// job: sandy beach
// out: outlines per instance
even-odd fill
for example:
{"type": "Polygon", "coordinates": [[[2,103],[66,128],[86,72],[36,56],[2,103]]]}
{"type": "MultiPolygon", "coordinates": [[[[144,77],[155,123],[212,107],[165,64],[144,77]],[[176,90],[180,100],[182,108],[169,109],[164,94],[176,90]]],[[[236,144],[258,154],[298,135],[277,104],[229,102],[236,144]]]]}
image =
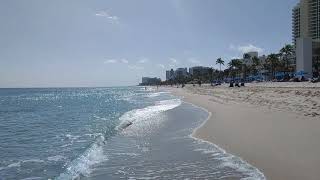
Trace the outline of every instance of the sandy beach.
{"type": "Polygon", "coordinates": [[[320,158],[319,154],[320,150],[320,85],[307,83],[258,83],[256,84],[249,84],[245,87],[239,88],[228,88],[226,84],[215,88],[208,85],[200,87],[187,85],[184,89],[180,88],[166,88],[174,94],[182,97],[186,101],[206,109],[213,114],[205,124],[194,132],[194,136],[211,142],[219,146],[232,154],[236,155],[261,170],[269,180],[318,180],[320,176],[320,158]]]}

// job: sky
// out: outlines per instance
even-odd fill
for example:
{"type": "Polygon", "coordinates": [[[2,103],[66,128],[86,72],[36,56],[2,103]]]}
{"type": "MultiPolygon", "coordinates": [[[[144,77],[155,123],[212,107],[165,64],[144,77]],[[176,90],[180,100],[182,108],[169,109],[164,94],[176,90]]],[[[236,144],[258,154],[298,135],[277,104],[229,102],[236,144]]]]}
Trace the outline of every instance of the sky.
{"type": "Polygon", "coordinates": [[[96,87],[136,85],[141,81],[141,76],[160,77],[165,80],[165,70],[181,67],[204,66],[218,67],[215,63],[216,59],[220,57],[227,62],[234,58],[241,57],[244,52],[255,50],[261,55],[276,52],[284,45],[292,42],[291,31],[291,10],[299,0],[67,0],[27,0],[12,0],[8,1],[0,1],[0,87],[96,87]]]}

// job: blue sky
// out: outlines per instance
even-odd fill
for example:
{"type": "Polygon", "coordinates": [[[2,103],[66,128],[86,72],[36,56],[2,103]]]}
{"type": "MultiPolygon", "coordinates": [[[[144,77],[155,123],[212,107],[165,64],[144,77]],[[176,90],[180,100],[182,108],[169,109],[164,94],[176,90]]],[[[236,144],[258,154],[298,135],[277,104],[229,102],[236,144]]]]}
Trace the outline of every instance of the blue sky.
{"type": "Polygon", "coordinates": [[[140,82],[142,76],[158,76],[165,79],[165,69],[201,65],[217,67],[214,61],[221,56],[227,63],[231,58],[240,57],[243,52],[251,50],[258,50],[262,55],[278,51],[284,44],[291,43],[291,9],[299,0],[157,0],[76,0],[57,0],[53,1],[45,0],[12,0],[0,2],[0,87],[46,87],[79,86],[111,86],[134,85],[140,82]]]}

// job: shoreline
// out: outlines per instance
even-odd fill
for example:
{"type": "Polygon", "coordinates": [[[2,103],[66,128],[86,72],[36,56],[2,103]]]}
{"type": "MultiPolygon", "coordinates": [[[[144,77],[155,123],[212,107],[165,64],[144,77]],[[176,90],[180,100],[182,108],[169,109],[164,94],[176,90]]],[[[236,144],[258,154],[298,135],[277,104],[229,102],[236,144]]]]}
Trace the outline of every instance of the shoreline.
{"type": "Polygon", "coordinates": [[[193,131],[192,137],[207,141],[212,143],[229,153],[238,156],[246,162],[255,167],[264,174],[267,179],[307,179],[316,180],[320,175],[317,167],[320,162],[320,157],[317,156],[320,151],[320,144],[317,139],[320,135],[318,129],[320,122],[313,118],[284,111],[282,109],[276,110],[263,107],[257,107],[243,103],[231,103],[222,99],[218,100],[211,95],[200,94],[189,89],[173,88],[164,88],[173,94],[180,97],[185,101],[195,105],[209,112],[208,119],[193,131]]]}
{"type": "MultiPolygon", "coordinates": [[[[200,106],[198,106],[190,102],[181,100],[185,103],[191,104],[191,105],[204,111],[208,113],[208,115],[207,119],[203,122],[197,127],[193,129],[191,134],[188,136],[191,136],[189,137],[198,141],[204,142],[212,145],[220,151],[233,157],[234,157],[234,155],[229,153],[224,149],[218,145],[213,142],[206,140],[200,137],[197,137],[196,133],[201,130],[211,118],[212,114],[211,112],[204,108],[200,106]]],[[[254,166],[249,163],[240,157],[239,156],[235,156],[244,163],[245,163],[246,167],[249,167],[254,169],[255,170],[257,174],[254,175],[258,176],[255,178],[262,178],[262,180],[266,180],[266,178],[262,171],[261,170],[254,166]]],[[[184,97],[180,97],[183,99],[184,99],[184,97]]]]}

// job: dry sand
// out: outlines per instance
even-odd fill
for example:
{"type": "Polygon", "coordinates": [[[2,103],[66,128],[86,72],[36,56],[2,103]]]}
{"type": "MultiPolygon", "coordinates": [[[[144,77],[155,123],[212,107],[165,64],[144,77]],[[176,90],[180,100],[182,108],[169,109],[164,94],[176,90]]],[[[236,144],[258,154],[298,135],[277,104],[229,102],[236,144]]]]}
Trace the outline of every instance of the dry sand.
{"type": "Polygon", "coordinates": [[[262,171],[268,179],[275,180],[320,180],[320,91],[319,84],[287,83],[278,84],[276,83],[260,83],[258,84],[248,84],[248,87],[242,88],[228,88],[225,86],[217,87],[203,86],[202,88],[189,86],[183,89],[179,88],[169,88],[170,91],[179,96],[183,96],[184,100],[207,109],[212,115],[205,124],[194,132],[194,136],[212,142],[221,147],[230,153],[240,157],[262,171]]]}

